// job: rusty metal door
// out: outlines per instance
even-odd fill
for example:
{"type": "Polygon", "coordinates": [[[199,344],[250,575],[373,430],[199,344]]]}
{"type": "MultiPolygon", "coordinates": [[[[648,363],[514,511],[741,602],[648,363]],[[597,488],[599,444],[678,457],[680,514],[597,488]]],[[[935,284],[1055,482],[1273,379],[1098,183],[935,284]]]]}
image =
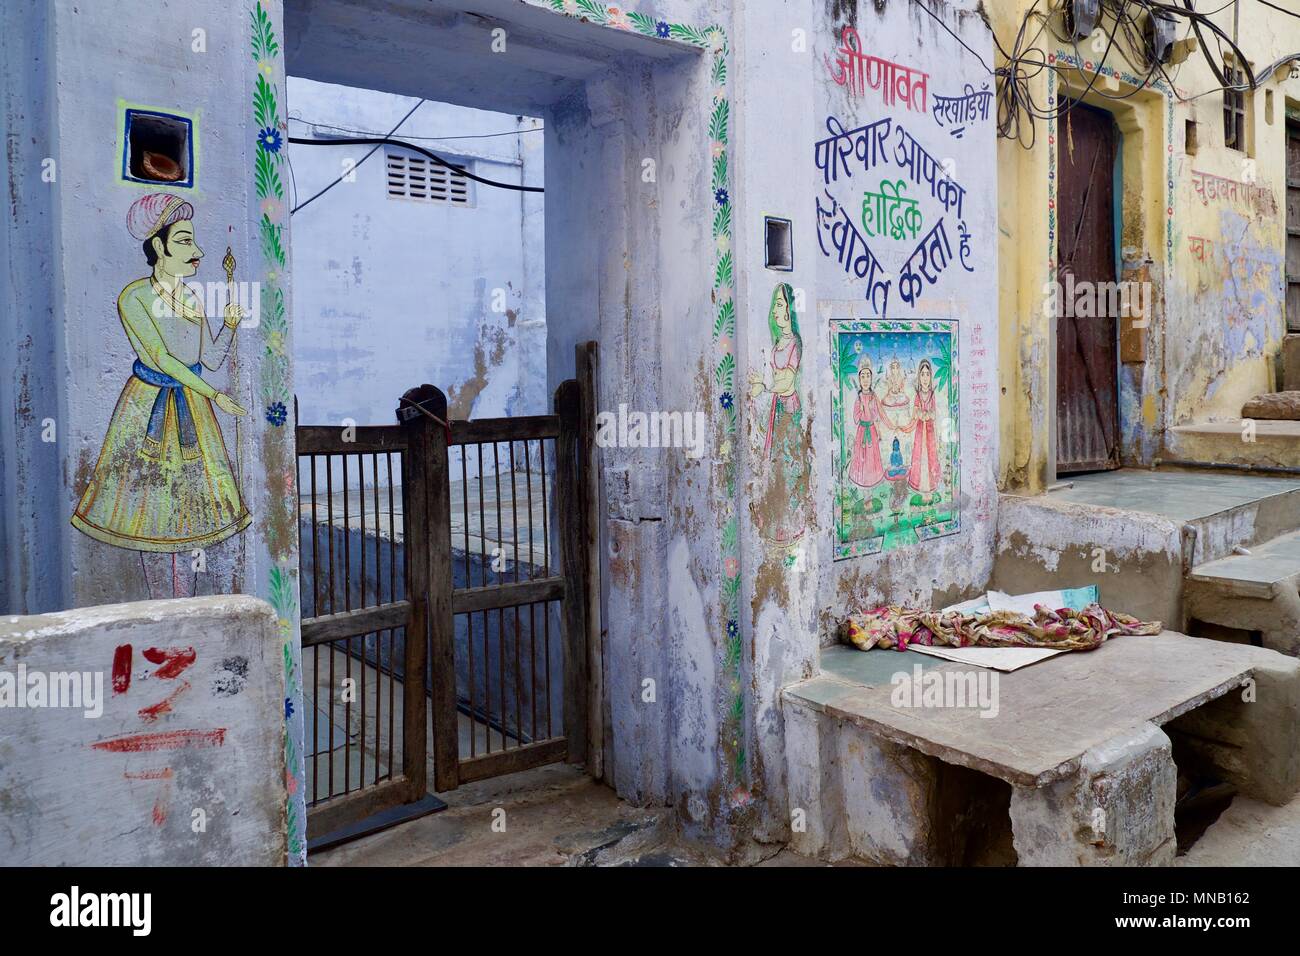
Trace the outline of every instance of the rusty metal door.
{"type": "Polygon", "coordinates": [[[1056,400],[1057,474],[1119,468],[1117,346],[1119,312],[1117,304],[1114,181],[1118,134],[1111,114],[1073,103],[1058,122],[1058,188],[1056,400]]]}

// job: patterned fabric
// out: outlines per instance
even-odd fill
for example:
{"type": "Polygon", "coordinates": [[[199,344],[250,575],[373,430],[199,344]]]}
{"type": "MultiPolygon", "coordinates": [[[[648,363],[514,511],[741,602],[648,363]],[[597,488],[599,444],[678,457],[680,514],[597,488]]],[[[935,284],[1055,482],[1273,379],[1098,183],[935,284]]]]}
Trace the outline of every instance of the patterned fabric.
{"type": "Polygon", "coordinates": [[[1110,637],[1118,635],[1151,635],[1161,633],[1162,622],[1142,622],[1128,615],[1110,611],[1094,603],[1080,610],[1065,608],[1055,610],[1036,604],[1033,618],[1015,611],[988,611],[976,614],[922,610],[890,605],[878,607],[863,614],[849,616],[840,626],[840,638],[864,651],[878,647],[906,650],[909,645],[964,647],[1025,647],[1059,650],[1094,650],[1110,637]]]}

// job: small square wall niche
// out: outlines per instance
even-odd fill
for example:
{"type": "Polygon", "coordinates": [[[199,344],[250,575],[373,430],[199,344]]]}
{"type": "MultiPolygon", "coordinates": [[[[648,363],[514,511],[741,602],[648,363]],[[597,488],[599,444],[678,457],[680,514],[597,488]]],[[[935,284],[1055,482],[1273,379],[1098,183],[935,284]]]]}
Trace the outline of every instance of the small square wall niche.
{"type": "Polygon", "coordinates": [[[193,187],[194,157],[193,120],[186,116],[148,110],[128,108],[124,110],[122,179],[132,182],[183,187],[193,187]]]}
{"type": "Polygon", "coordinates": [[[793,271],[792,220],[765,216],[765,267],[775,271],[793,271]]]}

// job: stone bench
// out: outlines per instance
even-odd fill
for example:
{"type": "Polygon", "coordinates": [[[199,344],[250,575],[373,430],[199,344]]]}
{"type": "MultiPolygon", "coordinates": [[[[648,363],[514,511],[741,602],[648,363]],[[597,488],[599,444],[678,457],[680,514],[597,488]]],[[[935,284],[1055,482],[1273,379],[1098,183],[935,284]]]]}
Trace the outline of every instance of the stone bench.
{"type": "Polygon", "coordinates": [[[1020,865],[1165,865],[1174,859],[1175,739],[1180,758],[1235,784],[1241,793],[1279,806],[1300,791],[1300,662],[1266,649],[1166,633],[1113,639],[1094,652],[1064,654],[998,677],[997,715],[983,718],[974,707],[900,707],[893,704],[893,675],[914,670],[959,676],[985,670],[909,652],[838,647],[822,650],[822,675],[786,688],[783,694],[787,772],[794,850],[831,859],[854,855],[880,864],[927,865],[1016,862],[1020,865]]]}

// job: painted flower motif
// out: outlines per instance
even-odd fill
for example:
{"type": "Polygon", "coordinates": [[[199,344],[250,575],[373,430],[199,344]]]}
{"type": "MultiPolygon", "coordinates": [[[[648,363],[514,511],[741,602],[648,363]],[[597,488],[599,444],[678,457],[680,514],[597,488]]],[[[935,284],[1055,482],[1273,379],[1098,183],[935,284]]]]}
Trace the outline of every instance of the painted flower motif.
{"type": "Polygon", "coordinates": [[[630,30],[630,23],[625,12],[616,7],[610,7],[608,10],[608,21],[609,25],[617,29],[626,30],[630,30]]]}
{"type": "Polygon", "coordinates": [[[274,426],[278,427],[283,426],[287,419],[287,408],[283,402],[277,401],[267,406],[266,413],[266,420],[274,426]]]}
{"type": "Polygon", "coordinates": [[[283,203],[274,197],[268,197],[262,200],[260,208],[262,213],[271,221],[277,223],[280,221],[283,213],[283,203]]]}
{"type": "Polygon", "coordinates": [[[284,701],[285,719],[287,720],[292,717],[294,712],[293,703],[291,698],[286,697],[284,701]]]}
{"type": "Polygon", "coordinates": [[[734,399],[732,393],[729,391],[724,391],[719,398],[720,403],[723,408],[727,410],[731,410],[734,403],[734,399]]]}
{"type": "Polygon", "coordinates": [[[739,563],[737,558],[733,557],[729,557],[724,562],[724,572],[727,577],[736,577],[739,573],[739,563]]]}
{"type": "Polygon", "coordinates": [[[280,331],[270,331],[267,336],[267,346],[270,351],[274,353],[282,353],[284,345],[284,334],[280,331]]]}
{"type": "Polygon", "coordinates": [[[257,63],[257,67],[258,71],[268,78],[272,77],[274,73],[274,66],[269,60],[259,60],[257,63]]]}
{"type": "Polygon", "coordinates": [[[576,0],[564,0],[563,7],[565,13],[571,16],[576,16],[578,12],[578,6],[576,0]]]}
{"type": "Polygon", "coordinates": [[[659,21],[656,25],[656,35],[661,38],[668,38],[670,35],[670,25],[665,21],[659,21]]]}
{"type": "Polygon", "coordinates": [[[729,201],[729,196],[728,191],[724,188],[720,188],[715,191],[715,200],[719,206],[725,206],[729,201]]]}
{"type": "Polygon", "coordinates": [[[716,246],[720,254],[725,254],[730,250],[731,246],[730,236],[725,233],[720,233],[716,239],[716,246]]]}
{"type": "Polygon", "coordinates": [[[726,150],[726,145],[719,141],[712,142],[711,151],[712,157],[716,159],[724,154],[726,150]]]}
{"type": "Polygon", "coordinates": [[[297,779],[291,770],[286,769],[285,774],[285,781],[287,793],[291,796],[295,794],[297,789],[297,779]]]}
{"type": "Polygon", "coordinates": [[[727,634],[728,638],[736,638],[739,634],[739,627],[738,622],[734,619],[729,619],[726,626],[727,634]]]}
{"type": "Polygon", "coordinates": [[[719,347],[724,352],[730,352],[732,348],[732,343],[730,337],[724,336],[719,339],[719,347]]]}
{"type": "Polygon", "coordinates": [[[726,461],[730,460],[732,449],[732,444],[730,439],[726,439],[720,447],[719,452],[721,460],[726,461]]]}
{"type": "Polygon", "coordinates": [[[258,134],[258,143],[262,148],[271,153],[278,153],[283,145],[283,139],[279,130],[274,127],[265,127],[258,134]]]}
{"type": "Polygon", "coordinates": [[[717,29],[708,31],[707,38],[710,50],[715,53],[721,52],[724,45],[724,37],[721,31],[717,29]]]}

